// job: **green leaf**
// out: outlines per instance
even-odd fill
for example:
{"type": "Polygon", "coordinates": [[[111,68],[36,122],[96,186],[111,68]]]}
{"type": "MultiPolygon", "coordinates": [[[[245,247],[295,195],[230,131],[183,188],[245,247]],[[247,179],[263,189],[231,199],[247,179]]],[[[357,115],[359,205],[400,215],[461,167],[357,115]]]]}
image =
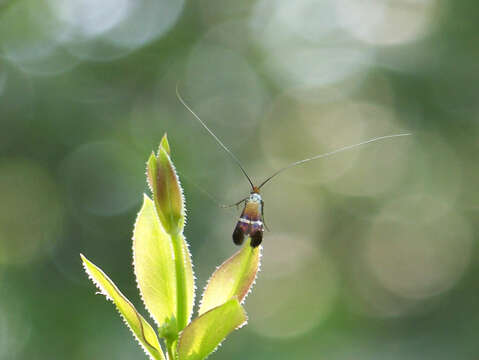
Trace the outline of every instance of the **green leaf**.
{"type": "Polygon", "coordinates": [[[161,222],[166,231],[171,235],[180,233],[183,228],[185,220],[183,192],[175,169],[169,155],[170,149],[165,136],[160,145],[158,153],[156,157],[152,153],[147,163],[147,175],[150,188],[152,190],[154,202],[161,222]]]}
{"type": "Polygon", "coordinates": [[[159,327],[166,329],[160,333],[162,337],[172,337],[175,329],[181,330],[185,327],[193,312],[195,288],[191,257],[187,244],[182,234],[173,237],[165,232],[158,218],[153,202],[148,196],[144,195],[144,203],[138,215],[133,235],[133,245],[134,269],[136,278],[141,295],[147,309],[159,327]],[[175,256],[173,240],[179,242],[179,256],[175,256]],[[180,295],[178,291],[179,287],[183,288],[180,295]],[[181,306],[178,307],[178,298],[180,298],[181,306]],[[182,284],[177,284],[180,278],[182,284]],[[178,319],[181,323],[177,324],[178,319]]]}
{"type": "Polygon", "coordinates": [[[160,209],[164,216],[168,221],[168,226],[164,226],[168,229],[173,233],[177,233],[183,230],[182,229],[184,224],[184,205],[183,192],[174,166],[166,150],[162,147],[159,152],[157,157],[158,163],[158,184],[156,197],[160,206],[160,209]]]}
{"type": "Polygon", "coordinates": [[[156,182],[155,180],[158,169],[157,168],[157,160],[155,154],[152,152],[147,162],[147,180],[150,190],[153,195],[156,191],[156,182]]]}
{"type": "Polygon", "coordinates": [[[158,360],[164,360],[165,357],[162,351],[157,337],[152,327],[137,311],[131,303],[120,291],[102,270],[92,263],[81,254],[80,254],[85,270],[90,278],[105,297],[113,302],[122,317],[145,352],[151,359],[158,360]]]}
{"type": "MultiPolygon", "coordinates": [[[[161,226],[170,236],[170,243],[172,247],[173,268],[170,263],[168,267],[173,269],[176,281],[175,294],[176,310],[175,314],[176,325],[162,326],[165,330],[162,334],[170,337],[171,329],[177,328],[180,332],[186,326],[192,313],[194,298],[194,278],[192,268],[191,259],[186,242],[182,233],[185,221],[185,216],[183,192],[175,169],[169,155],[170,148],[165,134],[160,144],[157,156],[152,154],[147,163],[147,170],[148,182],[153,193],[153,200],[161,226]]],[[[148,301],[145,297],[145,302],[150,310],[155,300],[151,301],[151,306],[148,301]]],[[[154,264],[151,264],[145,267],[145,274],[149,271],[154,264]]],[[[148,248],[144,253],[151,258],[148,248]]],[[[141,284],[140,285],[141,292],[146,292],[141,284]]],[[[148,287],[156,286],[149,281],[148,287]]],[[[165,321],[155,316],[158,322],[165,321]]],[[[137,274],[140,282],[142,275],[137,274]]],[[[168,321],[174,321],[171,316],[168,321]]]]}
{"type": "Polygon", "coordinates": [[[242,303],[254,283],[260,264],[261,246],[252,249],[248,240],[241,249],[217,268],[209,280],[207,285],[204,291],[199,311],[200,315],[234,297],[235,297],[242,303]]]}
{"type": "Polygon", "coordinates": [[[168,155],[171,156],[171,152],[169,144],[167,138],[167,134],[165,133],[162,138],[160,144],[160,149],[163,148],[164,148],[168,155]]]}
{"type": "Polygon", "coordinates": [[[205,359],[208,355],[214,351],[229,333],[245,324],[248,318],[238,300],[234,298],[223,304],[205,313],[197,318],[184,329],[180,336],[177,347],[178,355],[178,360],[200,360],[205,359]]]}
{"type": "Polygon", "coordinates": [[[168,323],[177,317],[177,298],[175,264],[173,256],[173,250],[171,237],[163,228],[158,218],[153,201],[145,194],[143,205],[137,217],[133,234],[133,262],[136,279],[145,306],[159,327],[166,323],[170,328],[173,324],[168,323]]]}
{"type": "Polygon", "coordinates": [[[192,262],[191,258],[191,254],[189,250],[188,245],[183,235],[181,235],[183,251],[185,260],[185,273],[186,291],[187,317],[188,324],[193,313],[193,310],[195,298],[195,279],[194,275],[192,262]]]}

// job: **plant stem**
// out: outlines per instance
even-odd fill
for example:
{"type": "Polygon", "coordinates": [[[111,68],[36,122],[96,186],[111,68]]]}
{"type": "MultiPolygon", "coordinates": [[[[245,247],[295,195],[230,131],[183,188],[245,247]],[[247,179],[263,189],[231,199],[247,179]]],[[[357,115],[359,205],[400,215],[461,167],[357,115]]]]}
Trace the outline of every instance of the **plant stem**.
{"type": "Polygon", "coordinates": [[[168,357],[168,360],[175,360],[175,352],[174,348],[175,342],[173,341],[167,341],[166,345],[168,357]]]}
{"type": "Polygon", "coordinates": [[[187,287],[185,273],[185,266],[186,262],[185,256],[185,252],[183,248],[183,238],[181,234],[172,235],[173,248],[175,259],[176,280],[177,300],[177,319],[178,331],[182,330],[186,327],[187,317],[187,287]]]}

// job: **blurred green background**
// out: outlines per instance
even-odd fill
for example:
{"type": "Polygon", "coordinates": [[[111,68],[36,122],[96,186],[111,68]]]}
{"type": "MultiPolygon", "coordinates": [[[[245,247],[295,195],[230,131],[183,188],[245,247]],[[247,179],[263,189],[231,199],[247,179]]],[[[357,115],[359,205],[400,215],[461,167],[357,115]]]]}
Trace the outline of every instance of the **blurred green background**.
{"type": "Polygon", "coordinates": [[[211,359],[381,359],[479,359],[479,302],[477,237],[479,205],[477,156],[479,148],[479,2],[470,0],[247,0],[174,0],[0,0],[0,359],[143,359],[143,355],[110,303],[96,293],[80,266],[80,251],[101,266],[144,314],[132,274],[131,231],[145,188],[145,161],[166,131],[185,190],[188,212],[186,232],[193,255],[199,290],[216,266],[236,250],[230,238],[239,211],[219,209],[205,191],[222,203],[233,203],[246,195],[250,188],[237,167],[181,105],[174,94],[177,81],[184,98],[238,156],[256,183],[291,161],[375,137],[400,132],[414,132],[411,137],[388,140],[289,170],[264,187],[265,217],[271,231],[265,233],[262,271],[246,303],[250,324],[230,337],[211,359]]]}

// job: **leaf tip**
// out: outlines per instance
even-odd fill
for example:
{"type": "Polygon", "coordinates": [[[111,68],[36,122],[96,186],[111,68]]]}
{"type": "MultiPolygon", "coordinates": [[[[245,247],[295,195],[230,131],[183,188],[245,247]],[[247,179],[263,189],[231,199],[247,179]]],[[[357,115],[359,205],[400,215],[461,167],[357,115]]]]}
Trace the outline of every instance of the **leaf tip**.
{"type": "Polygon", "coordinates": [[[161,150],[162,148],[169,154],[167,155],[171,155],[171,151],[167,137],[167,133],[165,132],[160,142],[160,145],[159,150],[161,150]]]}

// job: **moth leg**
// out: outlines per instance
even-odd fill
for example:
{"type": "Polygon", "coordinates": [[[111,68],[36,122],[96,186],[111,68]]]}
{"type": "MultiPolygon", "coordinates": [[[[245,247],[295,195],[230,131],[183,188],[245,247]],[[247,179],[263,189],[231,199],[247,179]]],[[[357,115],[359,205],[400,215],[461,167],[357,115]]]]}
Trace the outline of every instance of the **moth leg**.
{"type": "Polygon", "coordinates": [[[247,198],[245,198],[233,204],[229,205],[220,205],[221,208],[225,208],[238,207],[242,202],[246,201],[247,198]]]}
{"type": "Polygon", "coordinates": [[[261,211],[262,221],[264,226],[267,231],[270,231],[269,227],[266,225],[264,217],[264,202],[265,201],[261,200],[261,211]]]}

